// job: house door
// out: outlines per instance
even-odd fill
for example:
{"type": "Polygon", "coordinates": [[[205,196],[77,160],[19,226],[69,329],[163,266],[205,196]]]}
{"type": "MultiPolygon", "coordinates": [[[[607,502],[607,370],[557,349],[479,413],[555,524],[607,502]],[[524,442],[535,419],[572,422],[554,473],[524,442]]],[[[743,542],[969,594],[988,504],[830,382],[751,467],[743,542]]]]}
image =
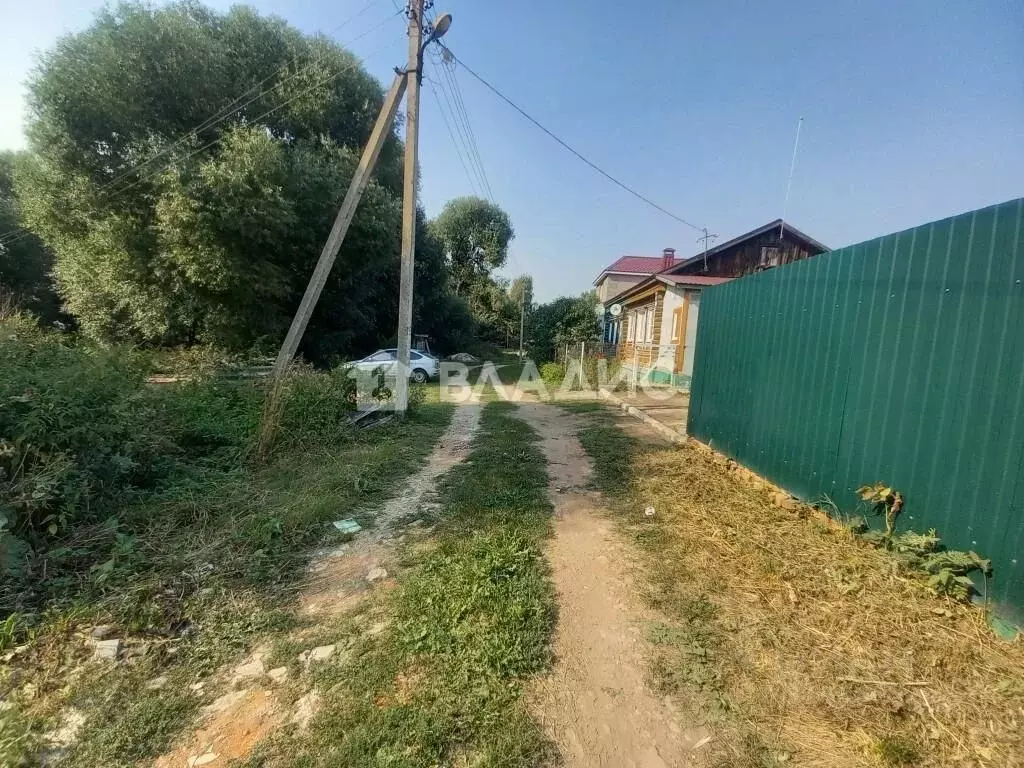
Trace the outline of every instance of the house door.
{"type": "Polygon", "coordinates": [[[683,301],[683,305],[674,310],[673,317],[673,342],[675,345],[675,356],[673,368],[673,374],[681,374],[683,371],[683,362],[685,358],[685,347],[687,324],[689,309],[689,293],[684,291],[683,301]]]}

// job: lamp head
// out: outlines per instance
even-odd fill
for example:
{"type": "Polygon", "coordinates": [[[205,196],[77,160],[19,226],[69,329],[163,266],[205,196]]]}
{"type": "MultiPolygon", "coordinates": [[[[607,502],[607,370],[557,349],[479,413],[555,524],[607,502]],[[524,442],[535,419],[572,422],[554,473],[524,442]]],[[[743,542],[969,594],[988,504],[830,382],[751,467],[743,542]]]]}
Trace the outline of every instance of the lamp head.
{"type": "Polygon", "coordinates": [[[433,31],[431,35],[431,39],[439,39],[445,35],[449,28],[452,22],[452,15],[449,13],[445,13],[439,16],[433,26],[433,31]]]}

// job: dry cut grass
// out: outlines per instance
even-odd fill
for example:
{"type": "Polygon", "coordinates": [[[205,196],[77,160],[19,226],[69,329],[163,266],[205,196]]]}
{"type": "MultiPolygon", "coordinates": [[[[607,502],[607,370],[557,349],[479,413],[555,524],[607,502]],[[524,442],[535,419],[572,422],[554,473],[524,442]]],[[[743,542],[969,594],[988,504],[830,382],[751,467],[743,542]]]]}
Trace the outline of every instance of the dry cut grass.
{"type": "Polygon", "coordinates": [[[848,766],[1024,766],[1024,643],[1000,641],[987,626],[982,609],[934,597],[919,574],[906,572],[892,556],[861,541],[816,510],[783,500],[777,489],[741,467],[693,441],[677,449],[629,450],[607,421],[584,429],[580,436],[596,461],[599,481],[628,516],[623,518],[649,556],[650,598],[676,625],[657,629],[661,639],[675,640],[679,649],[674,658],[661,652],[654,661],[655,682],[691,701],[699,701],[719,732],[708,757],[719,766],[789,766],[841,768],[848,766]],[[631,461],[633,486],[616,489],[599,479],[631,461]],[[655,517],[643,517],[645,505],[655,506],[655,517]]]}
{"type": "Polygon", "coordinates": [[[638,474],[636,493],[657,508],[668,532],[663,544],[686,570],[690,588],[708,596],[715,607],[715,624],[725,629],[724,682],[726,693],[762,734],[776,734],[782,749],[792,752],[792,764],[811,766],[917,765],[926,766],[1024,766],[1024,644],[999,641],[987,627],[983,610],[933,597],[918,574],[904,572],[893,557],[860,541],[842,527],[823,520],[806,507],[780,508],[775,489],[732,462],[693,442],[679,450],[654,452],[638,458],[645,470],[638,474]]]}

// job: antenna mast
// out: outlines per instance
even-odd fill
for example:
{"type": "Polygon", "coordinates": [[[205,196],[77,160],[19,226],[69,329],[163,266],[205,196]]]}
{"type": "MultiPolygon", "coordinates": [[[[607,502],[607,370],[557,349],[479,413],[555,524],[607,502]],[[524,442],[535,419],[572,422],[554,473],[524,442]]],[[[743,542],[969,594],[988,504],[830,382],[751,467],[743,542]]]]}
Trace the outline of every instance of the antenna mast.
{"type": "Polygon", "coordinates": [[[803,120],[802,115],[798,121],[795,140],[793,150],[789,175],[787,183],[781,220],[779,238],[782,239],[784,232],[785,220],[792,181],[794,173],[801,128],[803,120]]]}

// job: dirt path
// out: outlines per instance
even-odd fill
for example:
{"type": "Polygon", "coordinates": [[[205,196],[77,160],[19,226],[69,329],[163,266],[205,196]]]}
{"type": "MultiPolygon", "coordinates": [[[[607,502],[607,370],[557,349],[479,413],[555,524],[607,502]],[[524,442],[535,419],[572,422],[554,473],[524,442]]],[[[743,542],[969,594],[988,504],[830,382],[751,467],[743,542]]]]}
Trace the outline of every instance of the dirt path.
{"type": "MultiPolygon", "coordinates": [[[[395,540],[405,536],[400,530],[402,523],[413,524],[416,515],[437,505],[433,500],[437,480],[447,471],[467,458],[480,420],[482,405],[472,404],[456,407],[451,422],[421,469],[405,481],[402,491],[383,505],[375,517],[376,527],[358,534],[352,542],[316,553],[310,563],[307,580],[298,596],[299,612],[307,618],[325,620],[356,608],[371,589],[387,583],[397,568],[395,540]]],[[[286,668],[267,669],[264,663],[268,648],[266,643],[259,645],[243,662],[220,671],[203,683],[204,689],[223,693],[204,707],[202,721],[170,751],[156,760],[153,768],[216,768],[245,757],[259,740],[289,721],[303,729],[318,708],[318,694],[308,691],[292,705],[286,704],[274,689],[288,678],[286,668]]],[[[313,659],[335,653],[334,645],[305,650],[313,659]]]]}
{"type": "Polygon", "coordinates": [[[645,683],[645,659],[647,651],[643,628],[650,618],[642,607],[630,574],[635,555],[630,546],[600,514],[601,495],[586,489],[593,467],[576,436],[577,418],[555,406],[539,403],[523,403],[517,413],[540,434],[549,472],[549,492],[556,511],[555,531],[548,553],[559,601],[559,618],[554,645],[556,663],[552,674],[539,684],[535,693],[535,711],[552,739],[558,744],[567,768],[592,768],[599,766],[650,768],[690,765],[688,754],[707,737],[703,731],[685,728],[671,705],[655,696],[645,683]]]}

